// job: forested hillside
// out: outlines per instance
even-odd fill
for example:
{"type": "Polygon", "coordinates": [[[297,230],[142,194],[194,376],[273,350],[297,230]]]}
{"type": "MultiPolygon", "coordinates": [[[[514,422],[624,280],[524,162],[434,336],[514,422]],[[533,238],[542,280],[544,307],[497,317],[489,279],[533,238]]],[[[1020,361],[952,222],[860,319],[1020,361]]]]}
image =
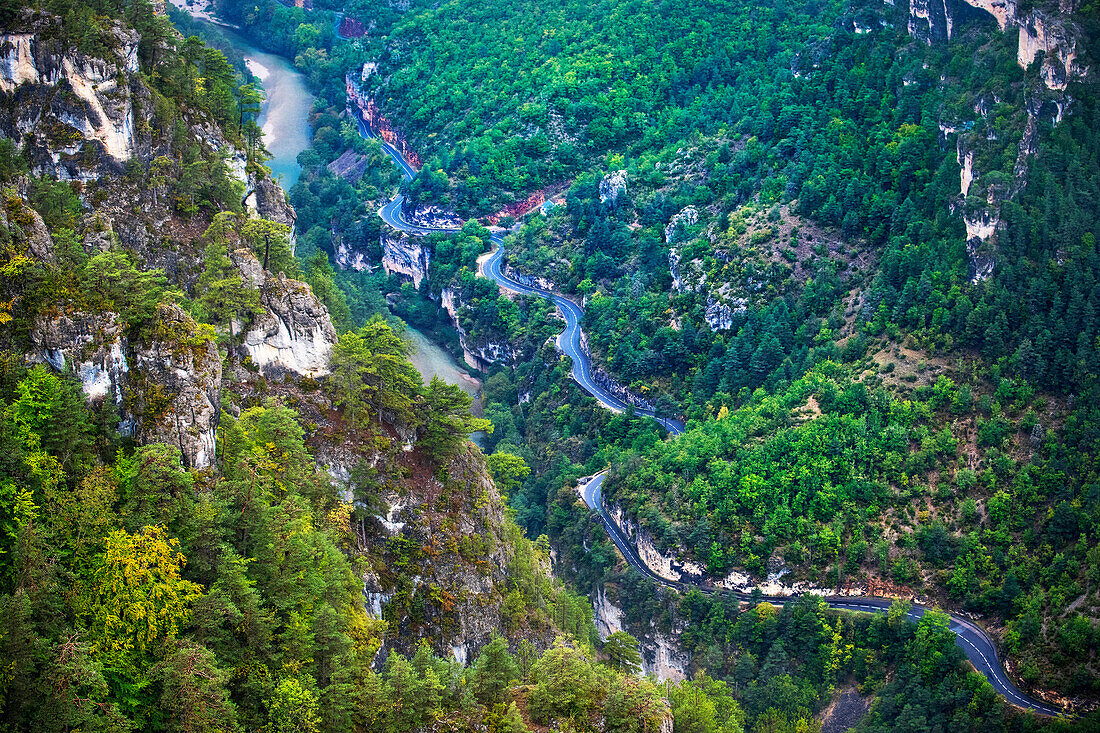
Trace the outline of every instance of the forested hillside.
{"type": "Polygon", "coordinates": [[[298,182],[285,193],[271,172],[260,123],[265,89],[219,27],[143,0],[43,0],[0,6],[0,700],[1,730],[566,731],[1061,730],[1093,727],[1100,693],[1100,500],[1098,403],[1100,14],[1095,1],[1018,3],[712,2],[450,0],[446,2],[215,0],[208,9],[253,43],[292,61],[315,96],[298,182]],[[562,328],[547,300],[508,293],[477,272],[499,234],[510,274],[578,302],[596,379],[687,425],[674,437],[653,420],[605,410],[575,382],[554,338],[562,328]],[[1017,685],[1079,716],[1064,722],[1020,712],[969,667],[942,612],[906,621],[910,599],[966,615],[989,632],[1017,685]],[[577,479],[606,469],[603,498],[653,568],[716,593],[662,588],[628,566],[576,491],[577,479]],[[478,400],[412,366],[405,322],[467,359],[481,386],[478,400]],[[778,606],[762,599],[767,594],[842,593],[899,598],[884,614],[839,613],[811,594],[778,606]],[[408,220],[455,230],[426,236],[392,231],[376,213],[400,191],[408,220]],[[404,182],[382,142],[405,149],[421,170],[404,182]]]}
{"type": "MultiPolygon", "coordinates": [[[[438,205],[492,221],[525,209],[516,202],[552,200],[505,241],[510,264],[584,300],[588,343],[598,363],[666,413],[690,418],[688,435],[665,443],[644,425],[625,430],[580,406],[584,397],[544,387],[549,376],[529,372],[522,358],[489,376],[486,412],[503,433],[491,440],[528,458],[535,470],[513,501],[528,529],[568,541],[572,497],[560,483],[604,464],[613,467],[606,492],[650,533],[661,551],[696,565],[707,578],[750,585],[783,567],[785,580],[825,587],[887,587],[979,614],[994,627],[1024,683],[1074,696],[1095,697],[1097,499],[1095,495],[1097,328],[1097,116],[1095,7],[956,5],[943,18],[902,4],[691,4],[662,8],[627,2],[528,5],[452,2],[398,19],[365,87],[426,163],[406,192],[415,206],[438,205]]],[[[490,341],[523,341],[527,307],[501,304],[462,275],[439,270],[428,287],[459,292],[459,326],[490,341]]]]}
{"type": "MultiPolygon", "coordinates": [[[[2,355],[0,366],[0,728],[13,731],[130,730],[414,730],[446,718],[458,729],[520,730],[524,721],[590,713],[655,726],[671,721],[672,711],[650,683],[633,678],[630,642],[600,664],[588,604],[548,576],[546,547],[525,539],[508,515],[493,476],[505,486],[526,469],[521,460],[487,462],[466,437],[491,425],[471,415],[468,395],[436,379],[424,385],[400,332],[379,319],[353,318],[326,259],[301,264],[293,255],[295,214],[268,170],[258,117],[263,91],[241,62],[178,30],[148,3],[68,3],[61,0],[40,6],[3,8],[0,141],[0,266],[2,355]],[[320,288],[295,280],[302,268],[320,288]],[[514,680],[531,684],[514,695],[514,680]]],[[[736,705],[718,688],[704,691],[736,719],[736,705]]]]}

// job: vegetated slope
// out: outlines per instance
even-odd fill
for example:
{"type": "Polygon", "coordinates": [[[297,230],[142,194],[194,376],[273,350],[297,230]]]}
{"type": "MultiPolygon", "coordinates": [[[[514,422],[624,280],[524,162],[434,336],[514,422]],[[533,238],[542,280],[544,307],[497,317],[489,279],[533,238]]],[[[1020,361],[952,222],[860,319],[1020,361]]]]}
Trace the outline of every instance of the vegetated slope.
{"type": "Polygon", "coordinates": [[[668,3],[661,5],[612,1],[596,3],[539,3],[523,7],[502,3],[454,3],[409,17],[395,28],[378,77],[381,106],[419,150],[436,155],[409,189],[414,199],[450,202],[462,213],[490,213],[510,196],[521,199],[533,189],[570,180],[604,153],[649,150],[680,140],[693,130],[715,130],[756,105],[754,84],[783,84],[796,48],[827,33],[837,7],[823,3],[789,5],[668,3]]]}
{"type": "MultiPolygon", "coordinates": [[[[956,15],[949,41],[935,18],[921,20],[909,7],[853,6],[784,8],[687,5],[655,25],[650,8],[628,3],[555,7],[455,3],[410,17],[396,28],[376,82],[379,103],[421,151],[435,154],[408,192],[418,201],[448,203],[464,213],[489,213],[541,186],[575,179],[549,216],[534,216],[508,244],[514,264],[587,298],[586,324],[595,354],[635,389],[669,393],[687,415],[708,422],[676,443],[640,450],[637,464],[626,458],[619,496],[669,547],[723,575],[735,567],[762,578],[770,557],[825,585],[882,576],[1004,624],[1003,644],[1027,682],[1074,693],[1094,693],[1096,497],[1094,493],[1097,272],[1096,77],[1081,72],[1095,56],[1095,13],[1011,6],[1007,20],[980,12],[956,15]],[[1033,55],[1036,22],[1052,28],[1044,59],[1033,55]]],[[[492,414],[528,412],[502,383],[492,414]]],[[[531,481],[531,498],[556,501],[531,481]]],[[[557,415],[559,430],[570,430],[567,413],[557,415]]]]}
{"type": "Polygon", "coordinates": [[[408,346],[383,322],[338,337],[326,308],[301,281],[291,250],[293,211],[264,168],[254,90],[221,53],[180,35],[148,5],[53,3],[38,9],[5,7],[0,100],[6,137],[0,140],[0,287],[3,291],[0,398],[0,699],[4,730],[413,729],[447,715],[469,727],[490,724],[510,731],[523,724],[507,690],[514,679],[530,678],[529,714],[543,720],[576,711],[542,691],[554,676],[535,663],[560,630],[570,634],[548,658],[564,657],[589,680],[583,710],[666,724],[671,715],[651,685],[594,664],[589,609],[547,576],[541,551],[518,534],[468,433],[488,426],[470,416],[468,396],[437,381],[425,386],[406,358],[408,346]],[[450,646],[472,658],[505,616],[525,666],[514,668],[504,641],[470,678],[450,646]],[[388,596],[380,619],[364,605],[364,578],[388,596]],[[378,658],[383,643],[410,653],[378,658]]]}

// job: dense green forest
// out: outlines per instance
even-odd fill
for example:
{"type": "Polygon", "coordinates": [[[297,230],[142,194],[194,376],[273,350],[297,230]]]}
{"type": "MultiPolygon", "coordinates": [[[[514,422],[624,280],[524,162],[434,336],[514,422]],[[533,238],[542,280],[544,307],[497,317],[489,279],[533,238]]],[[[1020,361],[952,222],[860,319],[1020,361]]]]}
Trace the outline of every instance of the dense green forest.
{"type": "MultiPolygon", "coordinates": [[[[557,488],[594,467],[613,466],[610,494],[649,529],[664,550],[699,562],[716,578],[735,570],[762,578],[769,560],[780,559],[800,577],[827,587],[876,579],[1006,622],[1002,640],[1027,682],[1095,695],[1095,496],[1096,240],[1097,157],[1095,80],[1068,83],[1074,111],[1056,123],[1039,64],[1018,66],[1014,33],[998,33],[991,17],[973,17],[949,44],[928,44],[907,34],[906,11],[813,3],[764,8],[735,3],[679,8],[654,24],[652,7],[623,2],[526,7],[460,2],[405,16],[394,27],[374,83],[387,113],[426,158],[425,171],[406,189],[415,202],[449,205],[465,215],[485,215],[542,187],[564,186],[561,205],[529,218],[505,245],[517,269],[548,275],[561,290],[586,298],[585,326],[594,355],[641,395],[669,394],[699,427],[674,442],[661,442],[656,430],[590,414],[566,385],[547,389],[549,376],[519,365],[489,374],[486,413],[501,430],[500,444],[525,456],[535,470],[513,501],[528,531],[559,537],[573,497],[557,488]],[[997,211],[995,269],[975,278],[981,259],[967,248],[964,222],[997,211]],[[969,147],[977,173],[965,200],[959,193],[960,162],[969,147]],[[1025,129],[1039,123],[1031,154],[1018,153],[1025,129]],[[607,172],[623,170],[622,189],[608,196],[607,172]],[[468,55],[469,28],[491,27],[468,55]]],[[[497,307],[458,275],[468,312],[464,330],[516,338],[523,308],[497,307]]],[[[1095,55],[1095,17],[1081,13],[1078,53],[1095,55]]]]}
{"type": "MultiPolygon", "coordinates": [[[[573,490],[577,478],[609,467],[605,493],[669,555],[697,564],[709,581],[774,575],[826,589],[871,585],[983,618],[1024,686],[1096,700],[1100,556],[1096,387],[1100,256],[1095,239],[1100,183],[1095,72],[1052,89],[1039,62],[1020,68],[1015,33],[976,13],[945,43],[926,43],[907,28],[908,7],[809,0],[794,3],[484,2],[316,2],[313,9],[219,0],[218,13],[261,47],[292,59],[316,96],[300,180],[289,193],[296,231],[246,215],[243,183],[205,134],[244,150],[247,175],[265,176],[259,84],[211,27],[143,3],[46,1],[46,35],[64,51],[108,58],[125,24],[139,32],[136,107],[154,154],[134,157],[113,179],[70,183],[38,175],[26,152],[2,139],[0,455],[0,716],[9,730],[525,730],[530,723],[564,730],[817,731],[841,694],[859,699],[864,730],[1035,729],[1042,721],[1014,711],[965,662],[941,613],[906,623],[904,603],[877,617],[837,614],[812,597],[784,606],[660,589],[625,566],[573,490]],[[125,339],[193,362],[213,352],[224,368],[214,465],[190,469],[178,447],[117,431],[120,411],[163,416],[171,403],[152,375],[136,374],[132,395],[85,404],[79,380],[24,360],[40,322],[66,313],[117,319],[125,339]],[[521,219],[505,243],[510,263],[585,301],[584,325],[596,364],[689,425],[671,440],[653,421],[603,410],[575,384],[551,339],[561,328],[546,300],[509,296],[474,272],[490,233],[477,221],[540,190],[560,203],[521,219]],[[308,282],[338,333],[324,378],[269,380],[234,350],[269,306],[266,292],[237,270],[245,249],[275,274],[308,282]],[[400,190],[417,206],[440,205],[470,219],[455,235],[429,235],[430,275],[419,289],[377,269],[388,233],[375,210],[400,190]],[[483,419],[458,387],[424,381],[408,361],[402,320],[458,352],[458,329],[474,343],[508,344],[513,357],[482,374],[483,419]],[[600,641],[589,601],[574,591],[612,597],[637,635],[674,637],[688,657],[686,681],[660,684],[640,676],[638,641],[622,631],[600,641]],[[345,109],[345,74],[359,77],[366,62],[378,66],[362,83],[426,162],[409,184],[345,109]],[[99,205],[111,198],[164,206],[168,233],[148,247],[90,246],[99,205]],[[501,602],[503,628],[465,664],[430,640],[462,628],[469,605],[501,602]],[[372,535],[392,495],[432,489],[404,535],[372,535]],[[484,597],[420,579],[424,567],[449,564],[489,585],[484,597]],[[350,445],[363,457],[343,483],[319,453],[350,445]],[[337,10],[368,25],[364,39],[337,38],[337,10]],[[365,603],[363,577],[377,578],[387,597],[378,615],[365,603]],[[968,225],[998,219],[993,241],[967,243],[968,225]],[[485,559],[507,547],[506,581],[496,583],[485,559]],[[181,267],[149,255],[157,246],[192,260],[181,267]],[[458,305],[455,324],[439,306],[445,288],[458,305]],[[54,258],[37,258],[43,226],[54,258]],[[483,430],[485,459],[465,439],[483,430]],[[340,269],[351,253],[369,267],[340,269]],[[480,483],[488,470],[503,499],[480,483]]],[[[1072,14],[1082,67],[1100,56],[1094,3],[1072,14]]],[[[0,9],[4,27],[32,22],[14,3],[0,9]]]]}
{"type": "MultiPolygon", "coordinates": [[[[501,296],[495,285],[473,277],[474,259],[488,246],[483,231],[428,239],[434,258],[424,292],[377,279],[398,315],[446,340],[454,337],[430,298],[450,286],[460,301],[459,324],[469,336],[517,346],[517,363],[488,373],[485,412],[497,428],[485,447],[522,455],[534,470],[510,499],[528,533],[568,543],[572,497],[558,488],[599,467],[614,466],[609,492],[648,527],[664,550],[698,561],[716,578],[735,570],[762,577],[769,559],[780,558],[799,577],[827,587],[875,578],[1005,622],[1004,649],[1018,659],[1024,680],[1077,694],[1094,692],[1091,646],[1096,507],[1092,400],[1096,367],[1095,206],[1097,196],[1094,81],[1071,82],[1072,113],[1055,125],[1049,107],[1027,111],[1058,97],[1040,82],[1041,69],[1016,65],[1014,35],[975,15],[949,44],[927,44],[906,34],[905,11],[815,3],[763,8],[735,3],[681,8],[657,24],[651,7],[622,2],[547,7],[458,2],[399,15],[370,6],[348,9],[378,20],[380,33],[354,43],[382,68],[370,79],[386,112],[426,159],[424,170],[405,190],[416,203],[447,205],[466,215],[488,214],[544,186],[561,191],[563,205],[527,219],[506,245],[512,263],[586,299],[585,325],[595,357],[639,394],[671,397],[700,428],[667,445],[656,427],[592,410],[543,345],[553,329],[542,304],[501,296]],[[962,219],[987,213],[994,202],[1001,221],[994,272],[976,280],[962,219]],[[975,177],[965,200],[958,191],[961,145],[973,150],[975,177]],[[1041,129],[1021,171],[1016,150],[1026,127],[1038,120],[1041,129]],[[605,175],[623,170],[623,189],[608,197],[605,175]],[[728,327],[706,317],[716,304],[727,307],[728,327]],[[494,29],[483,35],[467,53],[472,27],[494,29]],[[670,248],[681,272],[670,272],[670,248]]],[[[1094,55],[1094,19],[1082,12],[1078,53],[1094,55]]],[[[376,223],[367,217],[359,225],[369,253],[376,223]]],[[[299,210],[337,211],[300,194],[299,210]]],[[[317,231],[317,248],[336,251],[329,231],[317,231]]]]}

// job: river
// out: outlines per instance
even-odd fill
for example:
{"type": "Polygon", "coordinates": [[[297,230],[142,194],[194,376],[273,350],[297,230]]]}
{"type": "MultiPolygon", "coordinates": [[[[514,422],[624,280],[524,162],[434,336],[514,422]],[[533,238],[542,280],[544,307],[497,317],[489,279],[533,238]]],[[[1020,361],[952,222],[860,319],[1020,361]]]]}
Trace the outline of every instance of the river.
{"type": "MultiPolygon", "coordinates": [[[[184,5],[185,0],[177,0],[176,7],[184,7],[199,20],[217,25],[217,29],[244,58],[250,71],[261,80],[267,97],[262,106],[258,122],[264,133],[265,144],[272,157],[267,163],[284,189],[289,189],[297,180],[301,172],[297,159],[298,153],[310,146],[311,134],[308,118],[314,99],[307,89],[304,76],[286,59],[260,50],[208,13],[208,9],[184,5]]],[[[453,357],[417,330],[407,327],[405,337],[413,345],[409,358],[427,383],[434,376],[459,387],[477,401],[482,384],[459,365],[453,357]]],[[[480,410],[480,405],[475,402],[475,409],[480,410]]]]}
{"type": "Polygon", "coordinates": [[[264,134],[264,144],[272,156],[266,163],[284,189],[288,190],[297,182],[301,169],[296,159],[300,152],[309,147],[311,140],[309,117],[314,98],[307,89],[304,77],[285,58],[258,50],[236,34],[225,30],[225,34],[240,50],[250,71],[261,80],[267,96],[257,121],[264,134]]]}
{"type": "Polygon", "coordinates": [[[408,357],[427,383],[434,377],[438,377],[447,383],[459,386],[467,394],[476,399],[480,394],[481,383],[460,367],[452,356],[433,342],[426,336],[412,327],[406,327],[405,339],[412,344],[412,351],[408,357]]]}
{"type": "Polygon", "coordinates": [[[306,85],[304,76],[296,70],[292,63],[283,57],[262,51],[236,33],[237,27],[225,23],[215,16],[213,8],[203,0],[171,0],[177,9],[190,13],[197,21],[213,26],[229,46],[243,57],[250,72],[261,81],[267,96],[257,121],[264,133],[264,143],[271,156],[267,163],[274,176],[285,190],[289,190],[298,180],[301,170],[297,160],[298,153],[310,146],[311,138],[309,116],[314,100],[306,85]]]}

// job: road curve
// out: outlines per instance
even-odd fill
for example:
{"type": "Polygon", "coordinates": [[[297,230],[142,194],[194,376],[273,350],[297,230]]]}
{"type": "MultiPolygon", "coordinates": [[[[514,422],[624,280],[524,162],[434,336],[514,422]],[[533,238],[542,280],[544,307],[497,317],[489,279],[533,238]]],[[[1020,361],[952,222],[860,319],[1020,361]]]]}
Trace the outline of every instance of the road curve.
{"type": "MultiPolygon", "coordinates": [[[[632,408],[593,382],[591,360],[581,346],[581,307],[563,296],[544,289],[520,283],[503,272],[503,234],[493,233],[494,250],[484,264],[484,272],[501,287],[521,294],[538,296],[552,301],[565,320],[566,328],[558,338],[559,348],[572,359],[572,376],[579,385],[605,407],[619,412],[632,408]]],[[[1063,711],[1045,702],[1031,698],[1016,687],[1008,677],[990,638],[979,626],[950,613],[950,631],[956,634],[956,642],[976,669],[985,676],[995,690],[1015,706],[1049,716],[1060,716],[1063,711]]],[[[601,473],[592,478],[583,489],[584,502],[599,514],[606,531],[627,562],[639,572],[660,584],[682,590],[695,587],[705,594],[714,594],[714,589],[660,577],[643,562],[621,529],[610,517],[603,506],[601,489],[605,474],[601,473]]],[[[453,232],[457,229],[423,227],[406,221],[403,211],[405,196],[399,195],[379,209],[378,215],[391,227],[408,233],[421,234],[453,232]]],[[[879,613],[887,611],[893,600],[867,597],[824,597],[828,606],[838,610],[879,613]]],[[[394,147],[381,140],[383,149],[401,169],[405,180],[412,180],[417,172],[394,147]]],[[[685,426],[681,421],[657,417],[651,409],[633,408],[635,413],[655,418],[672,436],[682,433],[685,426]]],[[[914,604],[907,615],[917,621],[928,608],[914,604]]],[[[355,114],[361,135],[375,137],[369,127],[355,114]]],[[[789,601],[790,597],[764,595],[764,600],[778,604],[789,601]]],[[[727,591],[731,595],[748,600],[749,594],[727,591]]]]}
{"type": "MultiPolygon", "coordinates": [[[[630,406],[594,382],[590,357],[582,347],[582,330],[580,324],[583,314],[582,308],[570,299],[551,291],[521,283],[505,274],[502,269],[504,253],[502,233],[492,233],[494,250],[484,265],[484,272],[501,287],[521,294],[537,296],[552,301],[566,322],[565,330],[558,337],[559,349],[572,360],[572,376],[579,385],[605,407],[617,411],[634,410],[635,414],[651,417],[672,434],[680,434],[685,427],[683,422],[672,418],[657,417],[653,409],[630,406]]],[[[405,198],[400,194],[378,210],[379,216],[393,228],[409,233],[420,234],[453,232],[457,229],[425,227],[413,224],[405,219],[403,210],[405,198]]],[[[382,141],[383,149],[401,169],[405,180],[412,180],[417,171],[408,163],[396,148],[382,141]]],[[[356,114],[361,134],[369,137],[373,134],[356,114]]]]}
{"type": "MultiPolygon", "coordinates": [[[[995,690],[1015,706],[1049,716],[1059,716],[1064,711],[1048,703],[1032,698],[1017,688],[1008,677],[1000,660],[993,642],[978,625],[949,612],[949,629],[956,635],[956,643],[963,651],[976,670],[985,676],[995,690]]],[[[656,573],[640,559],[636,550],[623,531],[605,510],[602,500],[602,485],[606,474],[601,473],[594,476],[583,486],[582,495],[587,506],[598,513],[609,536],[628,563],[636,570],[659,584],[682,590],[696,588],[708,596],[720,592],[745,600],[751,596],[746,592],[721,591],[691,583],[668,579],[656,573]]],[[[851,596],[827,596],[823,598],[829,607],[843,611],[882,613],[889,609],[892,599],[851,596]]],[[[916,621],[929,609],[915,603],[907,614],[910,619],[916,621]]],[[[791,600],[791,596],[766,596],[762,599],[779,605],[791,600]]]]}

